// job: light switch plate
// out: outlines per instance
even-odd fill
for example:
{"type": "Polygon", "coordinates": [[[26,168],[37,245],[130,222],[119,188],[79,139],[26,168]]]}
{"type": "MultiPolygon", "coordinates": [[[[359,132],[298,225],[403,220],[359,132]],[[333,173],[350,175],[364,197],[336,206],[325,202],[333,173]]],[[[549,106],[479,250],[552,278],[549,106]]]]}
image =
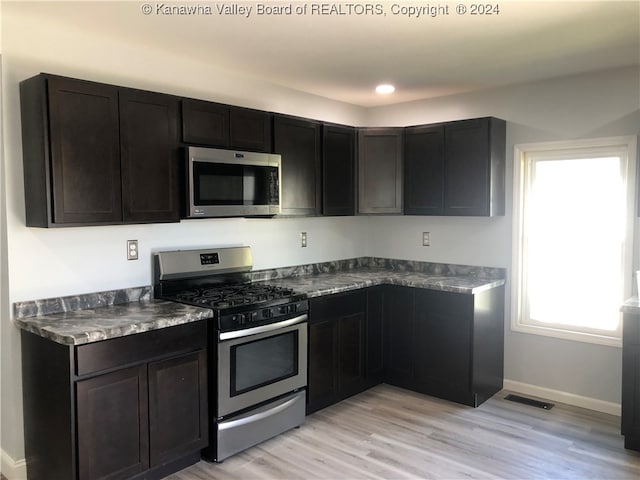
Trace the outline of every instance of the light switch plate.
{"type": "Polygon", "coordinates": [[[307,247],[307,232],[301,232],[300,236],[301,246],[302,248],[307,247]]]}
{"type": "Polygon", "coordinates": [[[127,260],[138,260],[138,240],[127,240],[127,260]]]}
{"type": "Polygon", "coordinates": [[[430,232],[423,232],[422,235],[422,245],[425,246],[430,246],[430,232]]]}

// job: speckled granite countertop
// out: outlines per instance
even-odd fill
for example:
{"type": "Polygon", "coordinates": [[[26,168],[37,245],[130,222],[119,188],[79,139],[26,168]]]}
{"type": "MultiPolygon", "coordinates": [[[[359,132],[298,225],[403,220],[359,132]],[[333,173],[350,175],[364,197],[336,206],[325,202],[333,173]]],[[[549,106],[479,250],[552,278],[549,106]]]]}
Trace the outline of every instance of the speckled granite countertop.
{"type": "Polygon", "coordinates": [[[295,290],[300,293],[306,293],[309,298],[359,289],[377,285],[390,284],[468,294],[473,294],[505,284],[504,279],[491,279],[468,276],[437,275],[411,271],[392,271],[382,268],[363,268],[345,272],[324,273],[266,280],[270,284],[286,286],[295,290]]]}
{"type": "Polygon", "coordinates": [[[150,300],[140,301],[95,308],[71,311],[46,315],[14,319],[16,323],[22,329],[62,344],[73,345],[79,345],[158,329],[210,318],[213,314],[210,309],[195,307],[168,301],[150,300]]]}
{"type": "Polygon", "coordinates": [[[632,297],[624,302],[620,310],[625,314],[637,315],[640,316],[640,299],[637,297],[632,297]]]}
{"type": "MultiPolygon", "coordinates": [[[[212,310],[152,299],[150,286],[65,297],[14,303],[14,321],[20,328],[62,344],[77,345],[144,332],[210,318],[212,310]]],[[[286,286],[306,295],[310,298],[354,290],[376,285],[391,284],[469,294],[473,294],[505,284],[505,269],[362,257],[353,259],[252,272],[252,280],[286,286]]]]}

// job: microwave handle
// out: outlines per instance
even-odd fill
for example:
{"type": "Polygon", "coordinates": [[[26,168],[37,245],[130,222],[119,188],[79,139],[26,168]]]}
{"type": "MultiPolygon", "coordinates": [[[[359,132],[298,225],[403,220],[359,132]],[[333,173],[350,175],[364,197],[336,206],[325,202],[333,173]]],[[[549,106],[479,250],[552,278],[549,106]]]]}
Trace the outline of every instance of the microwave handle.
{"type": "Polygon", "coordinates": [[[257,334],[276,330],[293,325],[307,321],[308,317],[307,313],[299,316],[279,322],[261,326],[228,332],[223,332],[219,334],[219,341],[230,340],[232,339],[245,337],[257,334]]]}

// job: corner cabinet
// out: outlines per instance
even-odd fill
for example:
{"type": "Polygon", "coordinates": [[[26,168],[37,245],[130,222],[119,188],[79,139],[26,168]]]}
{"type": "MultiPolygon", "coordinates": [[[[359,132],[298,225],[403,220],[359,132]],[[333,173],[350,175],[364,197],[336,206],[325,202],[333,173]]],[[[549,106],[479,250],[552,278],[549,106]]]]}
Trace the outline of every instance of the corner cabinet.
{"type": "Polygon", "coordinates": [[[358,212],[362,214],[402,214],[403,210],[402,204],[403,198],[402,188],[403,184],[403,151],[402,146],[403,128],[361,128],[358,132],[358,198],[359,202],[358,212]]]}
{"type": "Polygon", "coordinates": [[[403,388],[470,406],[477,407],[503,388],[504,350],[504,285],[473,294],[466,294],[394,285],[382,285],[361,290],[329,295],[310,299],[308,397],[307,413],[311,413],[383,382],[403,388]]]}
{"type": "Polygon", "coordinates": [[[171,96],[45,74],[41,74],[20,83],[26,218],[27,226],[45,227],[179,221],[178,166],[178,100],[171,96]]]}
{"type": "Polygon", "coordinates": [[[325,124],[322,128],[322,215],[355,215],[355,148],[356,136],[354,128],[342,126],[325,124]]]}
{"type": "Polygon", "coordinates": [[[23,391],[25,415],[25,443],[28,479],[62,478],[78,480],[148,478],[161,478],[199,460],[201,449],[208,445],[206,322],[188,324],[79,346],[62,345],[22,330],[23,391]]]}
{"type": "Polygon", "coordinates": [[[505,171],[506,121],[497,118],[488,117],[438,124],[405,128],[405,157],[404,190],[405,214],[459,216],[495,216],[504,215],[505,203],[505,171]]]}
{"type": "Polygon", "coordinates": [[[622,420],[621,425],[625,448],[640,451],[640,315],[636,315],[625,313],[623,321],[622,399],[622,420]]]}
{"type": "Polygon", "coordinates": [[[321,209],[321,123],[310,120],[280,115],[275,115],[274,120],[274,152],[281,155],[282,199],[281,197],[282,215],[320,215],[321,209]]]}

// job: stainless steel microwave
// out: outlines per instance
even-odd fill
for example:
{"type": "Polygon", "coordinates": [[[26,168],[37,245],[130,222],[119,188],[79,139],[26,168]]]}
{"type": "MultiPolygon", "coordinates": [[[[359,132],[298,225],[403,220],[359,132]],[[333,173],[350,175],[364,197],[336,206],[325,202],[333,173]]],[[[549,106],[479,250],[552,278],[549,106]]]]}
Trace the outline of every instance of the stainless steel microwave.
{"type": "Polygon", "coordinates": [[[281,155],[197,147],[187,147],[186,178],[186,218],[250,216],[272,216],[281,213],[281,155]]]}

